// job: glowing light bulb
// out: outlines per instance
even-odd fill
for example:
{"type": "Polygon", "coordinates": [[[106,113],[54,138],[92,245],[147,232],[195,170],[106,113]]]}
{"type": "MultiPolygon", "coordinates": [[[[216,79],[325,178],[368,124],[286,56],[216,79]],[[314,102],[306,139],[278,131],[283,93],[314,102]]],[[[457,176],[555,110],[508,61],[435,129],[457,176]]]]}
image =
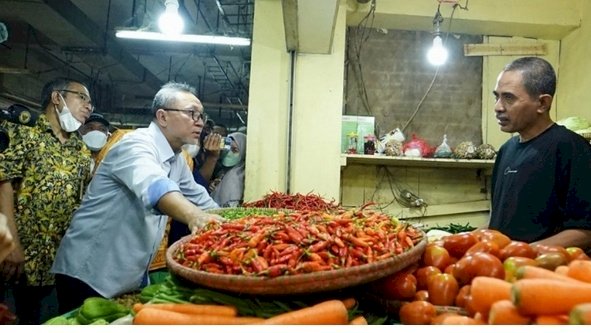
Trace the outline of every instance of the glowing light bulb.
{"type": "Polygon", "coordinates": [[[178,13],[178,2],[171,1],[166,3],[166,9],[164,13],[160,17],[158,22],[160,30],[165,34],[173,35],[182,33],[184,27],[184,23],[182,17],[178,13]]]}
{"type": "Polygon", "coordinates": [[[440,36],[435,36],[433,40],[433,46],[429,50],[427,54],[427,59],[432,65],[439,66],[445,63],[448,57],[448,53],[447,49],[443,47],[442,40],[440,36]]]}

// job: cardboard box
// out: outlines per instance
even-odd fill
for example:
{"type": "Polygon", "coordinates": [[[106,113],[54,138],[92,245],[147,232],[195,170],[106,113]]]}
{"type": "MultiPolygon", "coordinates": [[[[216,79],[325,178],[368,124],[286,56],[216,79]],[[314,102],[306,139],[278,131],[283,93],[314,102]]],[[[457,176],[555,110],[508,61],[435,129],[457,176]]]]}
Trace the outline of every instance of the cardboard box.
{"type": "Polygon", "coordinates": [[[357,133],[357,154],[364,154],[364,136],[368,134],[374,134],[375,130],[375,117],[371,116],[358,116],[342,115],[341,153],[348,153],[349,137],[350,133],[357,133]]]}

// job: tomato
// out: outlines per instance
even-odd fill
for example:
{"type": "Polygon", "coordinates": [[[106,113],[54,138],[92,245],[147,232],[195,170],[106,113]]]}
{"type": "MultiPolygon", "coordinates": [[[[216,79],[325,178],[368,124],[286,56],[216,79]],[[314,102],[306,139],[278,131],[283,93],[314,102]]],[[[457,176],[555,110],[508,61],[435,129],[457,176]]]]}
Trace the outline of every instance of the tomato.
{"type": "Polygon", "coordinates": [[[375,282],[372,289],[380,296],[388,299],[399,300],[412,299],[416,292],[416,285],[417,281],[414,275],[403,271],[386,277],[375,282]]]}
{"type": "Polygon", "coordinates": [[[500,250],[498,244],[490,240],[484,240],[478,242],[471,247],[467,250],[465,255],[470,255],[479,252],[489,253],[499,258],[499,254],[500,250]]]}
{"type": "Polygon", "coordinates": [[[424,251],[422,259],[425,266],[434,266],[438,268],[442,271],[451,263],[451,259],[449,254],[447,250],[443,247],[435,245],[428,245],[424,251]]]}
{"type": "Polygon", "coordinates": [[[425,301],[429,302],[429,298],[428,291],[426,290],[420,290],[418,291],[417,291],[413,299],[414,300],[425,301]]]}
{"type": "Polygon", "coordinates": [[[510,243],[511,239],[507,236],[500,232],[496,230],[490,229],[480,229],[472,232],[479,241],[488,240],[495,242],[499,247],[501,249],[510,243]]]}
{"type": "Polygon", "coordinates": [[[562,254],[566,258],[568,259],[570,257],[569,254],[564,247],[551,245],[533,244],[529,245],[536,251],[536,257],[542,254],[553,252],[557,252],[562,254]]]}
{"type": "Polygon", "coordinates": [[[569,247],[565,249],[568,252],[569,256],[569,262],[573,260],[591,260],[591,259],[581,248],[577,247],[569,247]]]}
{"type": "Polygon", "coordinates": [[[430,324],[432,319],[436,316],[437,313],[434,305],[428,302],[424,301],[413,301],[405,304],[400,308],[399,315],[402,324],[411,325],[423,325],[430,324]]]}
{"type": "Polygon", "coordinates": [[[437,274],[431,277],[428,282],[428,290],[430,302],[435,305],[452,306],[458,293],[459,289],[458,283],[454,277],[450,274],[440,273],[442,274],[437,274]]]}
{"type": "Polygon", "coordinates": [[[537,256],[535,250],[527,243],[519,241],[511,241],[510,243],[500,250],[499,259],[504,260],[510,257],[524,257],[533,259],[537,256]]]}
{"type": "Polygon", "coordinates": [[[505,272],[505,280],[511,282],[516,281],[516,273],[518,268],[524,266],[528,265],[533,266],[538,266],[538,262],[533,259],[524,257],[520,257],[514,256],[516,257],[509,257],[503,261],[503,265],[505,272]]]}
{"type": "Polygon", "coordinates": [[[443,272],[444,273],[448,274],[452,274],[453,276],[453,271],[455,267],[455,264],[451,264],[447,266],[443,272]]]}
{"type": "Polygon", "coordinates": [[[502,279],[504,279],[505,275],[503,264],[498,258],[488,253],[480,252],[467,256],[465,256],[456,263],[454,268],[453,275],[461,285],[469,284],[475,276],[487,276],[502,279]]]}
{"type": "Polygon", "coordinates": [[[469,297],[471,296],[470,291],[471,285],[466,285],[462,287],[459,290],[454,302],[455,306],[463,308],[465,308],[467,302],[469,297]]]}
{"type": "Polygon", "coordinates": [[[539,267],[542,267],[552,271],[557,267],[561,265],[568,265],[568,256],[566,256],[560,252],[548,252],[539,255],[535,259],[539,267]]]}
{"type": "Polygon", "coordinates": [[[476,237],[470,232],[464,232],[455,234],[443,237],[442,239],[444,243],[443,246],[448,251],[451,256],[459,258],[463,256],[467,250],[477,242],[476,237]]]}
{"type": "Polygon", "coordinates": [[[418,269],[415,273],[415,275],[417,282],[417,290],[426,290],[427,288],[427,282],[429,277],[435,274],[441,273],[440,269],[434,266],[425,266],[427,267],[422,267],[418,269]]]}

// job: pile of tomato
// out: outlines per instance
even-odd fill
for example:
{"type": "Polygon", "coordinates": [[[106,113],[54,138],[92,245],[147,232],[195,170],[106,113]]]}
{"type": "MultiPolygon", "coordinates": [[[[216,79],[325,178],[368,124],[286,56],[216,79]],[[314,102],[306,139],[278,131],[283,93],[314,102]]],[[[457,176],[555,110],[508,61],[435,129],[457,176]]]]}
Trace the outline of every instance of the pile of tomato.
{"type": "Polygon", "coordinates": [[[447,315],[436,316],[445,307],[453,307],[472,318],[476,315],[477,320],[472,323],[485,323],[488,313],[478,314],[472,305],[470,289],[473,279],[480,276],[495,278],[511,282],[516,280],[520,267],[527,265],[541,267],[553,271],[560,266],[564,266],[575,259],[589,260],[588,256],[578,247],[566,248],[557,246],[531,245],[527,243],[512,240],[505,235],[495,230],[483,229],[446,236],[439,240],[428,244],[420,262],[402,271],[372,283],[371,288],[373,293],[389,300],[397,300],[405,302],[400,311],[400,319],[403,324],[426,324],[439,323],[447,315]]]}

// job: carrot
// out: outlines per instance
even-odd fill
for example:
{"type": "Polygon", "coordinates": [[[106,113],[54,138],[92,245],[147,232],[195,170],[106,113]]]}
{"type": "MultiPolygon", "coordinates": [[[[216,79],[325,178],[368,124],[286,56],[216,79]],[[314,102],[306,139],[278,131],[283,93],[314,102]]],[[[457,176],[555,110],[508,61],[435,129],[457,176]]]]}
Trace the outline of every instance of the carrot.
{"type": "Polygon", "coordinates": [[[561,325],[568,324],[569,322],[569,316],[564,314],[560,314],[562,315],[540,315],[536,316],[534,320],[534,324],[539,325],[561,325]]]}
{"type": "Polygon", "coordinates": [[[156,308],[144,307],[134,316],[133,324],[146,325],[230,325],[253,324],[258,324],[263,323],[264,319],[253,317],[237,317],[213,315],[201,315],[180,313],[156,308]]]}
{"type": "Polygon", "coordinates": [[[511,300],[511,283],[500,279],[489,277],[479,276],[473,279],[470,290],[471,298],[470,305],[473,310],[484,315],[488,315],[491,305],[497,301],[502,300],[511,300]]]}
{"type": "Polygon", "coordinates": [[[560,265],[555,268],[554,272],[560,275],[567,276],[568,276],[568,273],[569,267],[565,265],[560,265]]]}
{"type": "Polygon", "coordinates": [[[547,279],[524,279],[514,282],[511,293],[511,299],[521,314],[528,315],[554,315],[567,313],[576,305],[582,303],[591,302],[591,284],[582,283],[582,282],[573,283],[564,281],[547,279]]]}
{"type": "Polygon", "coordinates": [[[577,280],[587,282],[587,283],[591,282],[591,261],[585,260],[572,260],[569,264],[568,276],[577,280]]]}
{"type": "Polygon", "coordinates": [[[352,309],[357,303],[357,300],[354,298],[348,298],[344,300],[342,300],[342,301],[346,308],[348,310],[352,309]]]}
{"type": "Polygon", "coordinates": [[[361,315],[356,317],[349,322],[349,325],[368,325],[368,323],[365,317],[361,315]]]}
{"type": "Polygon", "coordinates": [[[450,315],[445,317],[444,317],[441,323],[443,325],[481,325],[486,323],[479,321],[471,317],[459,315],[450,315]]]}
{"type": "Polygon", "coordinates": [[[315,305],[277,315],[268,319],[261,323],[267,325],[275,325],[279,324],[286,325],[303,324],[301,325],[339,324],[348,324],[348,313],[346,308],[342,301],[338,300],[330,300],[315,305]]]}
{"type": "Polygon", "coordinates": [[[495,325],[523,325],[531,323],[531,318],[520,314],[514,305],[510,300],[500,300],[492,304],[489,314],[488,319],[488,324],[495,325]]]}
{"type": "Polygon", "coordinates": [[[190,314],[206,315],[227,316],[237,316],[238,313],[236,308],[232,306],[222,305],[212,305],[196,304],[186,303],[182,304],[168,303],[153,304],[149,303],[145,304],[139,303],[134,303],[133,308],[134,312],[137,313],[144,308],[153,308],[181,313],[190,314]]]}
{"type": "Polygon", "coordinates": [[[436,316],[431,318],[431,320],[430,324],[433,325],[442,325],[443,323],[443,321],[446,317],[456,315],[455,313],[445,312],[443,313],[437,314],[436,316]]]}
{"type": "Polygon", "coordinates": [[[562,275],[550,270],[544,268],[533,266],[523,266],[518,268],[516,273],[517,279],[529,279],[533,278],[540,279],[548,279],[559,280],[567,282],[575,283],[579,283],[580,281],[567,276],[562,275]]]}
{"type": "Polygon", "coordinates": [[[569,316],[569,324],[586,325],[591,325],[591,303],[583,303],[577,305],[570,311],[569,316]]]}

